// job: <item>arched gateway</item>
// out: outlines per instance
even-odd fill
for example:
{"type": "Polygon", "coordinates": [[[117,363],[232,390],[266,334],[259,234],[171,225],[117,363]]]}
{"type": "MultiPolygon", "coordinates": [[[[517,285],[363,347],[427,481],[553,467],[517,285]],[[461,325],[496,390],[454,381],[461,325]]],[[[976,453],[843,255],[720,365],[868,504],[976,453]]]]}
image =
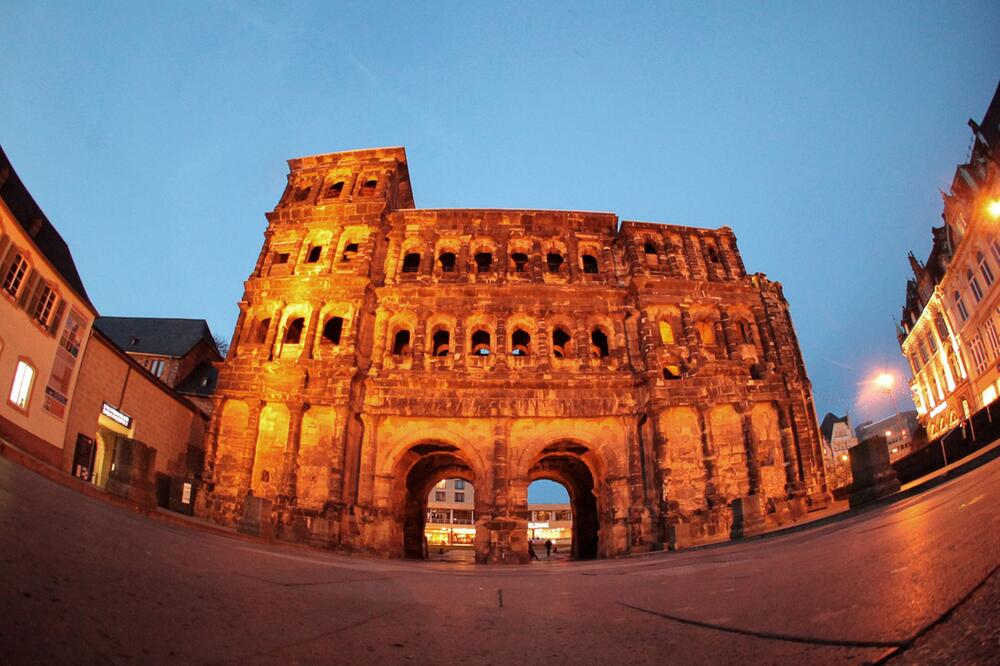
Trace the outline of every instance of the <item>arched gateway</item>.
{"type": "Polygon", "coordinates": [[[527,562],[527,487],[534,479],[556,480],[569,490],[574,518],[574,557],[605,557],[745,535],[825,501],[827,494],[810,388],[780,285],[745,271],[732,230],[617,221],[613,214],[549,211],[414,209],[404,149],[387,148],[292,159],[286,192],[268,218],[263,247],[246,289],[230,350],[219,377],[216,404],[206,443],[206,474],[198,510],[220,522],[236,523],[258,514],[280,538],[401,557],[422,557],[427,493],[443,478],[463,479],[475,486],[476,554],[480,562],[527,562]]]}

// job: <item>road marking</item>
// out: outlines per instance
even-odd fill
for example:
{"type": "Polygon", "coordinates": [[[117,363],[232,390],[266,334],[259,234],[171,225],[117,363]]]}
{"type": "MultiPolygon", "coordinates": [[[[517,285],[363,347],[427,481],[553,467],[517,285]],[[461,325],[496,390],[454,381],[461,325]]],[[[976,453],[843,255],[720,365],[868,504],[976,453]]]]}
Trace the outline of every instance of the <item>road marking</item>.
{"type": "Polygon", "coordinates": [[[961,505],[961,508],[964,508],[968,506],[972,506],[986,497],[986,494],[980,494],[968,502],[961,505]]]}
{"type": "Polygon", "coordinates": [[[895,574],[903,572],[908,570],[909,568],[908,566],[904,566],[895,569],[890,572],[891,574],[895,574]]]}

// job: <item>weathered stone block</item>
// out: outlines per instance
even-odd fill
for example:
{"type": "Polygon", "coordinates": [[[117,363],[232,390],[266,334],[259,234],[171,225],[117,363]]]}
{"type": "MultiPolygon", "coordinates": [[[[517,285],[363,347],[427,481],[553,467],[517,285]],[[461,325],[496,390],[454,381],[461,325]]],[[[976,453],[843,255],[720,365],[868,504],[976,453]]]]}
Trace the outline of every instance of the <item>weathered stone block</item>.
{"type": "Polygon", "coordinates": [[[270,539],[274,538],[273,504],[271,500],[248,494],[243,502],[243,509],[237,527],[238,532],[270,539]]]}
{"type": "Polygon", "coordinates": [[[758,495],[750,495],[732,500],[730,505],[732,510],[732,523],[730,537],[734,539],[761,533],[765,528],[765,524],[762,498],[758,495]]]}
{"type": "Polygon", "coordinates": [[[900,484],[895,471],[891,466],[885,437],[880,435],[866,440],[848,450],[853,480],[849,487],[849,505],[853,507],[867,503],[899,491],[900,484]]]}

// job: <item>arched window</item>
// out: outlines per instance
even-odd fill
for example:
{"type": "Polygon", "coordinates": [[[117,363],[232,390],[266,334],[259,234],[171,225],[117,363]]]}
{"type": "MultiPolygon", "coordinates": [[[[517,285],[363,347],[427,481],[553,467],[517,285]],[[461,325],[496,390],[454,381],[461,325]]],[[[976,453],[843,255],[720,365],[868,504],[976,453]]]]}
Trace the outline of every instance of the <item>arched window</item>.
{"type": "Polygon", "coordinates": [[[982,275],[988,288],[994,282],[994,276],[988,260],[986,256],[982,252],[978,252],[976,258],[982,275]]]}
{"type": "Polygon", "coordinates": [[[558,273],[564,260],[561,254],[555,253],[548,253],[546,256],[546,262],[549,273],[558,273]]]}
{"type": "Polygon", "coordinates": [[[327,197],[334,198],[339,197],[342,193],[344,186],[344,181],[339,181],[334,183],[329,186],[326,193],[327,197]]]}
{"type": "Polygon", "coordinates": [[[402,273],[415,273],[419,270],[421,259],[421,255],[418,253],[409,253],[404,256],[402,268],[402,273]]]}
{"type": "Polygon", "coordinates": [[[565,358],[570,356],[571,352],[570,346],[572,341],[571,336],[562,327],[556,327],[552,333],[552,353],[557,358],[565,358]]]}
{"type": "Polygon", "coordinates": [[[256,344],[262,344],[266,342],[267,335],[271,322],[271,318],[266,318],[259,321],[254,332],[253,342],[256,344]]]}
{"type": "Polygon", "coordinates": [[[970,268],[967,272],[967,279],[971,290],[977,303],[981,301],[983,296],[983,293],[976,277],[970,268]]]}
{"type": "Polygon", "coordinates": [[[477,273],[486,273],[490,271],[492,263],[492,253],[486,252],[482,252],[474,254],[474,260],[476,264],[477,273]]]}
{"type": "Polygon", "coordinates": [[[519,253],[512,253],[511,258],[514,263],[514,273],[521,273],[525,272],[525,268],[528,261],[528,258],[526,254],[518,252],[519,253]]]}
{"type": "Polygon", "coordinates": [[[365,181],[362,187],[360,192],[361,196],[371,196],[375,194],[377,183],[376,179],[370,179],[365,181]]]}
{"type": "Polygon", "coordinates": [[[439,261],[441,265],[442,272],[455,272],[456,256],[453,252],[444,252],[439,257],[439,261]]]}
{"type": "Polygon", "coordinates": [[[529,355],[530,347],[530,335],[522,329],[516,329],[511,336],[511,354],[517,356],[525,356],[529,355]]]}
{"type": "Polygon", "coordinates": [[[591,353],[594,358],[607,358],[609,355],[609,344],[608,337],[602,329],[596,328],[592,331],[591,338],[591,353]]]}
{"type": "Polygon", "coordinates": [[[294,197],[296,201],[302,201],[308,198],[311,189],[311,185],[301,185],[296,188],[294,197]]]}
{"type": "Polygon", "coordinates": [[[481,330],[474,331],[471,337],[472,354],[475,355],[485,356],[491,354],[491,337],[488,331],[480,329],[481,330]]]}
{"type": "Polygon", "coordinates": [[[350,262],[359,251],[359,245],[352,242],[345,245],[342,257],[342,262],[350,262]]]}
{"type": "Polygon", "coordinates": [[[310,248],[310,249],[306,259],[306,263],[314,263],[318,262],[321,256],[322,250],[322,246],[314,246],[310,248]]]}
{"type": "Polygon", "coordinates": [[[954,300],[961,319],[963,322],[967,320],[969,315],[961,295],[959,291],[955,290],[953,294],[953,298],[954,300]]]}
{"type": "Polygon", "coordinates": [[[393,341],[392,354],[395,356],[402,356],[410,354],[410,331],[405,329],[396,332],[393,341]]]}
{"type": "Polygon", "coordinates": [[[717,264],[720,263],[720,257],[717,248],[712,244],[707,245],[707,251],[710,259],[712,262],[717,264]]]}
{"type": "Polygon", "coordinates": [[[658,253],[656,246],[652,241],[647,240],[644,244],[644,254],[649,255],[657,255],[658,253]]]}
{"type": "Polygon", "coordinates": [[[582,256],[583,270],[584,274],[595,274],[599,273],[597,260],[594,256],[586,254],[582,256]]]}
{"type": "Polygon", "coordinates": [[[448,356],[450,344],[450,335],[448,331],[442,329],[435,332],[432,337],[432,355],[438,357],[448,356]]]}
{"type": "Polygon", "coordinates": [[[338,345],[341,339],[343,324],[343,319],[338,316],[329,319],[324,326],[322,338],[322,343],[330,343],[336,345],[338,345]]]}
{"type": "Polygon", "coordinates": [[[749,344],[753,344],[753,337],[752,330],[747,322],[740,320],[738,323],[738,327],[741,339],[743,343],[749,344]]]}
{"type": "Polygon", "coordinates": [[[675,338],[672,326],[668,321],[659,321],[659,328],[661,343],[667,345],[675,343],[675,338]]]}
{"type": "Polygon", "coordinates": [[[666,365],[662,371],[664,380],[673,380],[680,379],[680,370],[678,366],[674,365],[666,365]]]}
{"type": "Polygon", "coordinates": [[[300,344],[305,323],[303,318],[296,318],[287,325],[284,341],[287,344],[300,344]]]}

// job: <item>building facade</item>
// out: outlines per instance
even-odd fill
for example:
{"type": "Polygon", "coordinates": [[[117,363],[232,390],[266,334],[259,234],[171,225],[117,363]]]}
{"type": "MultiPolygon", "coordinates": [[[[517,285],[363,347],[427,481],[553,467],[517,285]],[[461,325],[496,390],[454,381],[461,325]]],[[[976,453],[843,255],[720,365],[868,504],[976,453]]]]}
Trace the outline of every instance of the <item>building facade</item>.
{"type": "Polygon", "coordinates": [[[55,467],[61,464],[67,416],[72,403],[82,353],[96,312],[84,288],[68,246],[43,213],[14,170],[5,153],[0,148],[0,392],[0,436],[55,467]]]}
{"type": "Polygon", "coordinates": [[[429,547],[456,546],[473,546],[475,534],[475,491],[473,485],[462,479],[443,479],[435,485],[427,499],[427,511],[425,533],[429,547]]]}
{"type": "Polygon", "coordinates": [[[441,479],[460,478],[475,487],[475,553],[479,561],[527,561],[527,487],[536,478],[561,482],[570,493],[578,557],[608,556],[730,537],[734,500],[744,516],[825,502],[828,496],[811,390],[780,283],[746,272],[732,230],[620,221],[614,214],[565,211],[415,208],[404,149],[390,147],[291,159],[287,188],[269,218],[263,246],[246,288],[228,356],[222,368],[208,437],[206,514],[225,524],[237,521],[248,493],[273,501],[279,535],[397,556],[421,556],[428,494],[441,479]]]}
{"type": "Polygon", "coordinates": [[[918,413],[914,410],[907,410],[875,421],[867,421],[857,426],[855,432],[858,443],[876,436],[884,436],[891,463],[910,454],[916,449],[927,444],[927,439],[919,421],[918,413]]]}
{"type": "Polygon", "coordinates": [[[851,483],[852,479],[848,450],[857,445],[859,441],[856,437],[847,414],[840,417],[828,412],[824,417],[820,425],[820,431],[824,446],[824,455],[829,486],[834,489],[844,487],[851,483]]]}
{"type": "Polygon", "coordinates": [[[949,193],[944,194],[943,225],[932,230],[932,251],[924,264],[909,255],[914,277],[908,283],[899,336],[900,344],[912,370],[911,390],[920,419],[931,439],[940,436],[973,413],[997,399],[1000,387],[1000,246],[1000,86],[980,124],[969,120],[974,136],[969,160],[957,168],[949,193]]]}

